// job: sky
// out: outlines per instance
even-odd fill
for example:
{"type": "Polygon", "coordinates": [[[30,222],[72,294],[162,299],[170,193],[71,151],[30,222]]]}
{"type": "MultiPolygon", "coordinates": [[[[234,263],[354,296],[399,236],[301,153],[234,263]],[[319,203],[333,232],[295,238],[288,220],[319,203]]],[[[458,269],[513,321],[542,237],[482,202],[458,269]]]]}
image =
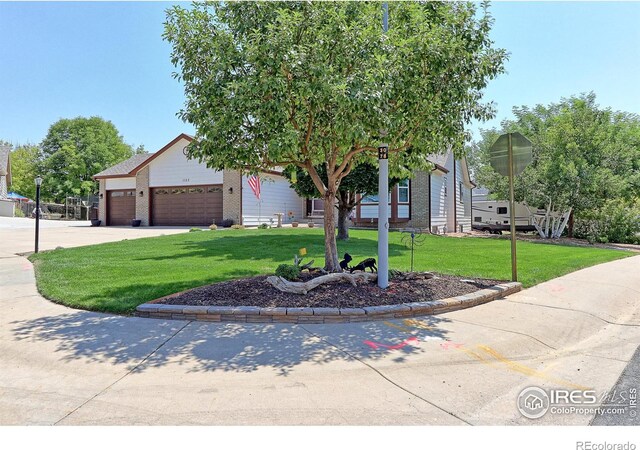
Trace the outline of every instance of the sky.
{"type": "MultiPolygon", "coordinates": [[[[0,2],[0,139],[15,144],[40,143],[53,123],[62,118],[97,115],[114,123],[126,142],[136,147],[142,143],[147,151],[155,152],[182,132],[193,133],[194,129],[176,116],[185,101],[182,85],[171,76],[175,70],[170,61],[170,45],[162,39],[165,10],[176,2],[0,2]]],[[[510,54],[505,73],[490,83],[485,92],[485,101],[494,101],[497,111],[496,118],[485,123],[474,123],[470,128],[478,137],[478,128],[498,127],[501,120],[512,117],[511,111],[514,106],[545,104],[584,92],[595,91],[600,106],[640,114],[640,2],[493,2],[490,9],[495,20],[491,36],[497,47],[505,48],[510,54]]]]}

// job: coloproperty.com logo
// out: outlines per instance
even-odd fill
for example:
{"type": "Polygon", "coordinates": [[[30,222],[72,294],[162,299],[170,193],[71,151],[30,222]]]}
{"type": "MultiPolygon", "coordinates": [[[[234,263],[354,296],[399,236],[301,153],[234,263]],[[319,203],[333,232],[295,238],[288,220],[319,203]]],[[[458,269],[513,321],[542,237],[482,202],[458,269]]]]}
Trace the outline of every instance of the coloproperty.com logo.
{"type": "Polygon", "coordinates": [[[637,416],[637,388],[630,388],[626,390],[607,392],[599,396],[594,390],[545,389],[534,386],[522,389],[517,400],[517,407],[522,415],[530,419],[539,419],[548,413],[555,414],[604,414],[619,415],[628,414],[632,418],[637,416]]]}

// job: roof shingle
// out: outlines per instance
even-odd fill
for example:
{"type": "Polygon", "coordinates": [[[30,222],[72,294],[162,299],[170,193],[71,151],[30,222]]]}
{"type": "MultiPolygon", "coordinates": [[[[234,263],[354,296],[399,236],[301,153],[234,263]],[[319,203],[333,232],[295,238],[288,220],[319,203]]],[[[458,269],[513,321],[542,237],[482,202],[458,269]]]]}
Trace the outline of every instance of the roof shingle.
{"type": "Polygon", "coordinates": [[[140,153],[142,154],[137,154],[128,159],[106,169],[93,176],[94,178],[103,177],[108,177],[128,175],[134,169],[146,161],[146,160],[153,155],[149,153],[140,153]]]}

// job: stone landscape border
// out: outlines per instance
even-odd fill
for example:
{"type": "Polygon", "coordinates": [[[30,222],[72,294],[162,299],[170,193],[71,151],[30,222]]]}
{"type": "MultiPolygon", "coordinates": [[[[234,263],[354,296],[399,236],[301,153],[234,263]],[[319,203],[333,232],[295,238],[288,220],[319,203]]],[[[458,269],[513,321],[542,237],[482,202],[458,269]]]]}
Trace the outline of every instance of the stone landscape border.
{"type": "Polygon", "coordinates": [[[523,290],[520,282],[510,282],[497,285],[468,294],[440,300],[358,308],[327,308],[323,307],[295,308],[278,307],[272,308],[263,308],[252,306],[200,306],[160,304],[152,302],[139,305],[136,310],[136,316],[148,318],[218,322],[312,324],[361,322],[440,314],[476,306],[523,290]]]}

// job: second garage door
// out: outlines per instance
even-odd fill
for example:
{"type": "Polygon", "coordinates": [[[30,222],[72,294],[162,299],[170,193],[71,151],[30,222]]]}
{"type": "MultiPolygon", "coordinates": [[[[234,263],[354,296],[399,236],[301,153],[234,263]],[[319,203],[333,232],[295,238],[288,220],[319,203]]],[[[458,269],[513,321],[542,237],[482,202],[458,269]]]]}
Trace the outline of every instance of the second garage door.
{"type": "Polygon", "coordinates": [[[152,188],[152,224],[173,226],[184,225],[189,226],[193,225],[206,226],[222,221],[223,207],[222,186],[197,186],[162,188],[152,188]]]}

